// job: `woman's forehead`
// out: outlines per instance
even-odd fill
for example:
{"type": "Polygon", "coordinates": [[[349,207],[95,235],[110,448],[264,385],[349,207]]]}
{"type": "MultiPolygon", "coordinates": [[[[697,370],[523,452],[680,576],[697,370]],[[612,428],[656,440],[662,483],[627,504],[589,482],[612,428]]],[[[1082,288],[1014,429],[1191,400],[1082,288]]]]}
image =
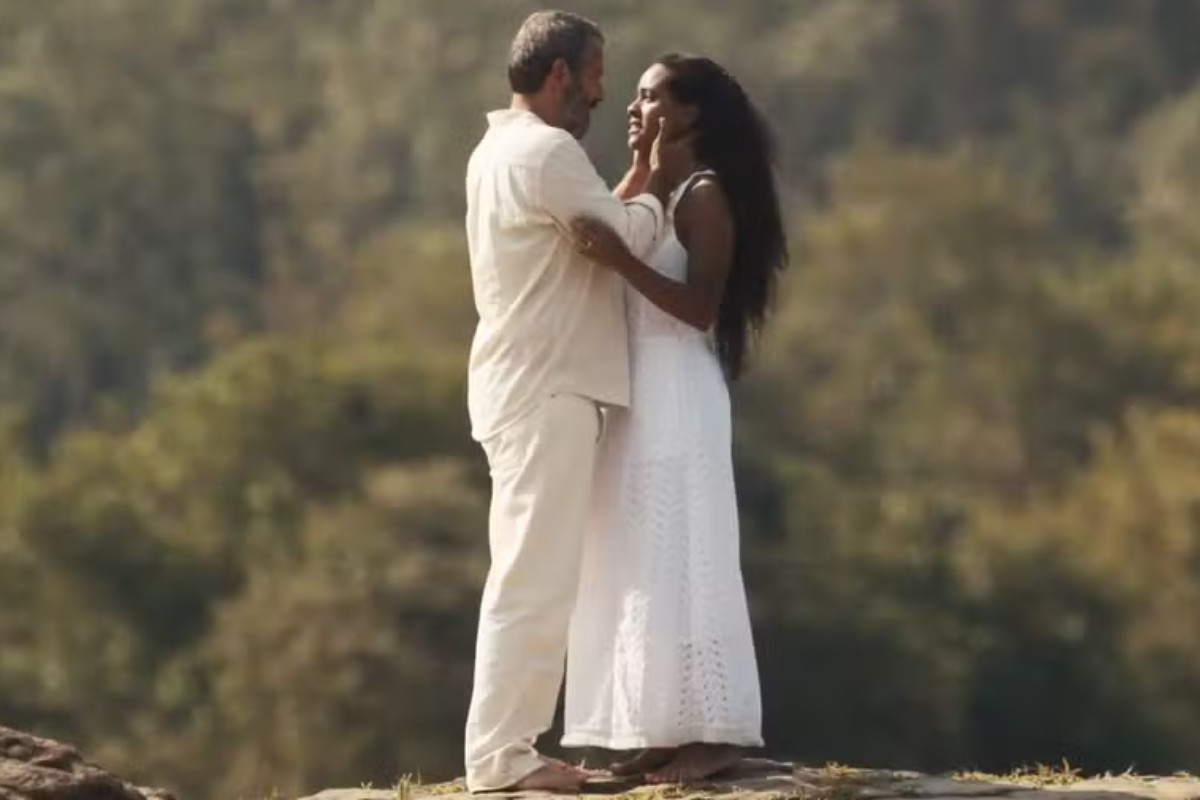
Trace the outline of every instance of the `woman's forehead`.
{"type": "Polygon", "coordinates": [[[666,68],[660,64],[652,64],[642,75],[638,84],[639,88],[644,89],[650,89],[654,88],[664,80],[669,74],[666,68]]]}

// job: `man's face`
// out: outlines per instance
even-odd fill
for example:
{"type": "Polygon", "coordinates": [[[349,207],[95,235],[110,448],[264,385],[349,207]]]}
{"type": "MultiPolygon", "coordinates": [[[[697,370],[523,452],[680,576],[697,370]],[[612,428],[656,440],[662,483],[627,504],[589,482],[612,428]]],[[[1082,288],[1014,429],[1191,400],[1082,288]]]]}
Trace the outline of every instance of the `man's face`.
{"type": "Polygon", "coordinates": [[[603,44],[597,40],[590,41],[579,72],[570,76],[564,89],[563,99],[564,105],[563,113],[564,127],[578,139],[583,139],[590,126],[591,111],[604,99],[603,79],[604,67],[603,44]]]}

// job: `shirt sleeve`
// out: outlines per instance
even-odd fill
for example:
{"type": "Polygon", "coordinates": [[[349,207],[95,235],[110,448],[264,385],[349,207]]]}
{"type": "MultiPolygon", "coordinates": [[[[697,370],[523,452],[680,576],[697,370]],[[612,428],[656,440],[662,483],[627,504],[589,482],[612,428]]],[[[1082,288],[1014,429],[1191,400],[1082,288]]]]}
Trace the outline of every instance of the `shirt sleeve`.
{"type": "Polygon", "coordinates": [[[580,216],[588,216],[604,221],[619,234],[634,255],[644,260],[651,256],[664,230],[665,215],[661,202],[653,195],[645,193],[625,202],[612,194],[577,141],[564,138],[554,143],[540,169],[536,181],[539,204],[566,231],[572,220],[580,216]]]}

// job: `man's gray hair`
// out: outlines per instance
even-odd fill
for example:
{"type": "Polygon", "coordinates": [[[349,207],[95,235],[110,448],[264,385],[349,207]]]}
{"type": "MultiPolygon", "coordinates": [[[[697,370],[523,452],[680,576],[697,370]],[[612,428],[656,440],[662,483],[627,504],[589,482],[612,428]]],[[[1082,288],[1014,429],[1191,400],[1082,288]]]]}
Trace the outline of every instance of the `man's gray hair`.
{"type": "Polygon", "coordinates": [[[549,10],[534,13],[525,20],[512,42],[508,65],[509,82],[513,92],[519,94],[533,94],[540,90],[557,59],[562,58],[573,74],[578,74],[591,41],[604,42],[602,32],[595,23],[579,15],[563,11],[549,10]]]}

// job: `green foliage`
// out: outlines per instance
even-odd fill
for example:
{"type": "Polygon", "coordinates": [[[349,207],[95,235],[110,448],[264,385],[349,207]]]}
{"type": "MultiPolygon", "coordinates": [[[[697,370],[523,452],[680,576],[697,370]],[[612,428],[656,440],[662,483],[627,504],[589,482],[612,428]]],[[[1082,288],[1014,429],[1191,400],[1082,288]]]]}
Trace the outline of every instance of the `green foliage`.
{"type": "MultiPolygon", "coordinates": [[[[296,795],[331,784],[409,787],[407,772],[448,779],[458,773],[478,595],[486,562],[486,473],[466,427],[463,373],[474,317],[461,223],[463,165],[490,109],[508,102],[502,66],[510,33],[535,2],[244,0],[7,0],[0,13],[0,718],[73,741],[119,771],[196,798],[296,795]]],[[[777,129],[795,256],[770,327],[735,404],[743,538],[772,751],[806,760],[997,770],[1067,758],[1083,770],[1200,768],[1200,644],[1192,614],[1200,604],[1200,303],[1196,3],[1173,0],[1012,1],[1008,2],[821,0],[647,5],[620,0],[567,2],[607,32],[607,96],[587,144],[605,175],[625,164],[623,108],[640,71],[664,49],[707,52],[741,77],[777,129]]]]}
{"type": "MultiPolygon", "coordinates": [[[[483,523],[470,515],[476,464],[467,457],[460,370],[418,363],[390,348],[368,345],[342,349],[321,341],[249,342],[212,363],[205,372],[164,383],[145,422],[129,432],[76,432],[59,444],[50,467],[25,485],[5,536],[16,533],[13,570],[33,559],[43,578],[21,604],[41,617],[15,667],[40,670],[50,685],[33,696],[42,706],[30,717],[112,747],[116,758],[136,760],[137,752],[108,739],[130,716],[149,729],[208,705],[212,668],[198,678],[183,667],[224,629],[218,609],[243,602],[268,603],[258,582],[264,571],[290,575],[315,545],[306,522],[345,506],[346,524],[394,537],[388,503],[403,506],[405,522],[422,532],[406,545],[416,548],[409,566],[422,564],[427,551],[476,533],[483,523]],[[401,481],[388,473],[432,458],[457,460],[458,472],[435,470],[401,481]],[[466,488],[444,521],[433,519],[458,491],[433,492],[440,482],[466,488]]],[[[326,554],[342,548],[382,565],[379,551],[390,538],[359,549],[353,531],[339,543],[319,539],[326,554]]],[[[354,583],[336,588],[330,603],[350,602],[354,583]]],[[[477,552],[456,560],[456,569],[467,569],[477,552]]],[[[469,592],[474,580],[446,586],[469,592]]]]}
{"type": "Polygon", "coordinates": [[[106,15],[90,3],[56,5],[62,15],[30,12],[16,27],[10,63],[0,65],[0,339],[0,402],[21,403],[30,408],[32,445],[39,447],[64,424],[92,412],[96,395],[109,392],[134,403],[152,374],[197,363],[206,353],[255,321],[254,295],[262,272],[252,167],[254,145],[243,123],[219,113],[189,88],[190,71],[179,72],[181,60],[154,37],[131,47],[138,21],[106,15]]]}
{"type": "Polygon", "coordinates": [[[204,742],[227,767],[220,794],[230,796],[277,784],[294,796],[313,785],[350,785],[365,778],[388,784],[409,764],[435,774],[454,774],[460,732],[446,721],[464,715],[471,680],[469,660],[461,658],[474,644],[474,616],[462,612],[474,603],[486,568],[485,555],[477,545],[487,519],[482,496],[452,463],[380,469],[366,483],[363,500],[311,514],[303,526],[301,553],[260,568],[237,599],[220,609],[212,637],[192,669],[215,676],[211,700],[211,727],[204,742]]]}
{"type": "Polygon", "coordinates": [[[1133,208],[1139,234],[1144,247],[1173,251],[1184,257],[1194,257],[1200,250],[1200,239],[1194,221],[1195,209],[1200,197],[1200,89],[1194,89],[1179,99],[1168,103],[1142,124],[1134,152],[1136,158],[1139,196],[1133,208]]]}
{"type": "MultiPolygon", "coordinates": [[[[798,270],[785,287],[777,324],[738,403],[741,449],[755,479],[748,554],[760,638],[772,653],[763,666],[769,721],[785,751],[949,767],[966,762],[1000,766],[1031,762],[1062,751],[1089,764],[1114,765],[1123,758],[1171,769],[1185,757],[1130,676],[1161,673],[1148,658],[1124,659],[1112,643],[1140,628],[1188,624],[1181,607],[1136,621],[1126,615],[1131,598],[1114,599],[1094,587],[1106,579],[1076,574],[1069,564],[1034,557],[980,595],[965,564],[992,564],[992,525],[998,538],[1016,538],[1043,497],[1075,497],[1079,479],[1104,458],[1097,432],[1124,437],[1131,408],[1173,409],[1180,419],[1198,420],[1200,331],[1190,319],[1200,297],[1200,276],[1177,260],[1148,256],[1133,262],[1097,256],[1063,241],[1036,195],[979,159],[866,152],[842,162],[828,211],[810,218],[802,231],[798,270]],[[1062,616],[1085,615],[1103,622],[1094,637],[1064,642],[1040,631],[1062,616]]],[[[1085,549],[1095,528],[1081,520],[1060,532],[1085,549]]],[[[1195,482],[1197,467],[1180,465],[1186,481],[1195,482]]],[[[1184,571],[1171,579],[1185,585],[1196,577],[1184,571]]],[[[1031,539],[1043,545],[1051,536],[1043,528],[1031,539]]],[[[1194,666],[1193,655],[1171,657],[1194,666]]]]}
{"type": "Polygon", "coordinates": [[[1200,484],[1194,479],[1200,443],[1200,416],[1192,411],[1152,411],[1132,406],[1120,431],[1101,435],[1095,461],[1079,475],[1068,493],[1038,497],[1019,512],[981,514],[978,540],[961,554],[964,585],[970,597],[980,604],[985,629],[974,688],[979,718],[977,745],[1005,759],[1015,756],[1013,733],[1023,731],[1026,747],[1069,746],[1085,760],[1113,763],[1122,758],[1152,772],[1185,762],[1196,749],[1197,673],[1200,639],[1189,617],[1197,602],[1200,535],[1200,484]],[[1031,700],[1014,706],[1013,696],[1026,696],[1031,700]]]}

